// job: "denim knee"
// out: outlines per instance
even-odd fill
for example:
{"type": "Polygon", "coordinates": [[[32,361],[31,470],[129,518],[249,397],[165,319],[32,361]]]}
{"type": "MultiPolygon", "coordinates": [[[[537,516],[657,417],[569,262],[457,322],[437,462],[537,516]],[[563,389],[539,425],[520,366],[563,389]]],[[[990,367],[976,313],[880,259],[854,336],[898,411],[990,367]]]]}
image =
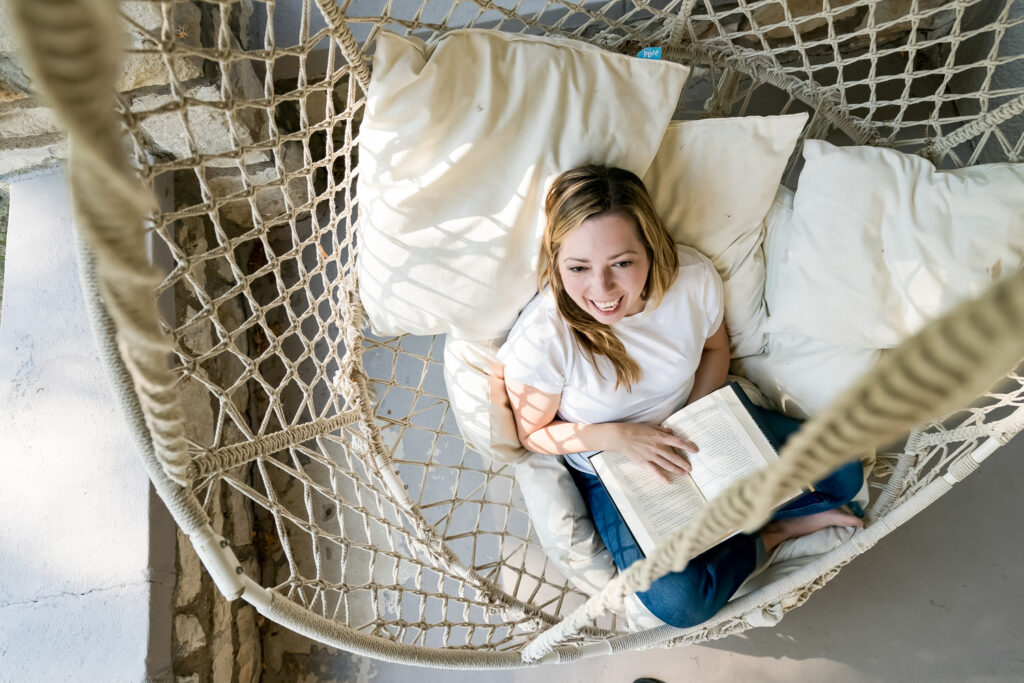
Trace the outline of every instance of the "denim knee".
{"type": "Polygon", "coordinates": [[[817,487],[819,491],[824,491],[840,505],[851,500],[862,488],[864,478],[863,473],[863,468],[860,461],[854,461],[839,468],[819,483],[817,487]]]}
{"type": "Polygon", "coordinates": [[[648,591],[636,594],[650,612],[667,624],[679,628],[685,628],[697,625],[711,619],[729,598],[721,602],[714,593],[705,591],[697,571],[686,570],[666,575],[655,581],[648,591]]]}
{"type": "Polygon", "coordinates": [[[697,557],[682,572],[672,572],[656,580],[648,590],[636,595],[649,611],[667,624],[679,628],[686,628],[700,624],[712,618],[729,600],[742,583],[754,569],[756,558],[755,540],[751,536],[737,535],[697,557]]]}

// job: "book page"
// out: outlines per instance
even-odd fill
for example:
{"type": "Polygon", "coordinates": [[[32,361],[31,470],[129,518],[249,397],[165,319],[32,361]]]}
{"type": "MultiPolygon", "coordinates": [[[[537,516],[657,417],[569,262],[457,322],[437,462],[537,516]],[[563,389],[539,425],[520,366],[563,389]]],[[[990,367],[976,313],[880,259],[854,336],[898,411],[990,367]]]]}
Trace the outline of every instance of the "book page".
{"type": "Polygon", "coordinates": [[[649,555],[661,540],[694,518],[706,504],[704,498],[690,477],[685,474],[671,473],[669,483],[662,481],[646,467],[631,460],[621,453],[603,452],[589,458],[603,481],[619,511],[644,553],[649,555]]]}
{"type": "Polygon", "coordinates": [[[695,443],[700,450],[696,453],[688,453],[687,457],[692,465],[691,476],[707,500],[711,500],[737,481],[767,466],[769,459],[778,457],[731,388],[727,387],[702,398],[669,418],[664,424],[676,433],[695,443]]]}

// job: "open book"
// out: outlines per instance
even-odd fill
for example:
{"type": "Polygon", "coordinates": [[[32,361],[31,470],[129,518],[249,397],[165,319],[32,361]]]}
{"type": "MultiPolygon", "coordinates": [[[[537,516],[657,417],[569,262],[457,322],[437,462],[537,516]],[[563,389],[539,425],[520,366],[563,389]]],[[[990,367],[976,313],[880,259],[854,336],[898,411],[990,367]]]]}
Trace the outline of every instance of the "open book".
{"type": "MultiPolygon", "coordinates": [[[[686,454],[693,470],[689,474],[671,473],[668,484],[660,479],[645,466],[631,460],[621,453],[602,451],[590,456],[591,462],[641,549],[647,556],[665,538],[695,518],[702,508],[731,485],[776,460],[778,455],[737,395],[733,386],[727,385],[676,412],[662,423],[676,434],[696,444],[700,451],[686,454]]],[[[713,543],[718,543],[739,530],[734,530],[713,543]]]]}

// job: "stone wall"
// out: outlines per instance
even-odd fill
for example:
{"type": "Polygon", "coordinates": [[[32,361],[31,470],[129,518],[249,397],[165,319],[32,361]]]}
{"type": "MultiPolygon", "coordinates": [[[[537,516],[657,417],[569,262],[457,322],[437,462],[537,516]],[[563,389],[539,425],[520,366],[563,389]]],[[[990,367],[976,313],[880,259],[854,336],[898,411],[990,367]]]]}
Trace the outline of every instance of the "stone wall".
{"type": "MultiPolygon", "coordinates": [[[[176,551],[177,578],[171,616],[171,679],[185,683],[249,683],[260,679],[262,663],[258,616],[254,609],[240,600],[229,604],[217,590],[186,537],[177,530],[176,551]]],[[[0,3],[0,181],[13,182],[63,166],[68,154],[68,142],[52,111],[33,96],[31,81],[20,64],[16,38],[0,3]]],[[[122,103],[134,111],[152,109],[172,100],[171,74],[162,56],[130,51],[150,48],[165,26],[160,3],[122,2],[121,8],[129,49],[117,86],[122,103]]],[[[226,113],[212,108],[189,117],[190,134],[198,150],[189,149],[179,117],[173,114],[151,116],[143,121],[135,139],[140,153],[160,159],[188,157],[193,150],[206,154],[230,151],[233,137],[245,143],[264,133],[256,117],[240,115],[229,125],[226,113]]],[[[224,486],[211,495],[207,504],[214,529],[225,537],[250,575],[259,576],[252,508],[224,486]]],[[[214,47],[221,20],[220,8],[213,3],[181,2],[170,6],[170,22],[179,44],[214,47]]],[[[216,62],[179,54],[169,61],[175,88],[197,100],[219,100],[222,75],[216,62]]],[[[195,443],[212,444],[218,406],[198,387],[191,388],[207,400],[187,401],[189,436],[195,443]]],[[[215,238],[208,220],[189,218],[174,231],[185,254],[201,254],[215,238]]],[[[248,62],[235,63],[224,76],[233,92],[249,97],[263,90],[258,76],[248,62]]],[[[253,4],[245,0],[233,6],[228,20],[235,46],[248,46],[253,4]]],[[[195,195],[194,173],[175,174],[177,180],[192,177],[194,182],[172,182],[165,197],[165,210],[202,203],[195,195]]],[[[218,267],[201,266],[193,276],[212,294],[232,283],[232,274],[225,264],[218,267]]],[[[233,191],[240,183],[241,172],[228,161],[225,168],[211,168],[213,191],[233,191]]],[[[174,290],[174,319],[181,322],[200,305],[184,286],[174,290]]],[[[253,175],[272,173],[274,161],[266,152],[244,160],[255,165],[253,175]]],[[[190,329],[190,343],[209,345],[214,333],[209,325],[190,329]]],[[[244,305],[237,300],[218,307],[219,316],[244,317],[244,305]]],[[[231,370],[223,363],[212,363],[208,371],[215,382],[231,370]]],[[[222,436],[230,442],[243,440],[236,427],[227,425],[222,436]]]]}
{"type": "MultiPolygon", "coordinates": [[[[263,676],[260,625],[263,621],[254,608],[240,600],[229,602],[220,594],[185,534],[177,530],[177,582],[174,598],[172,665],[176,683],[253,683],[263,676]]],[[[189,111],[189,132],[196,149],[189,149],[179,116],[171,114],[146,118],[141,128],[141,142],[156,158],[182,158],[195,151],[205,154],[229,153],[233,142],[249,143],[265,133],[256,117],[238,116],[231,123],[223,112],[211,109],[189,111]]],[[[214,530],[226,539],[248,575],[259,576],[260,566],[252,504],[229,487],[221,485],[208,495],[206,508],[214,530]]],[[[198,381],[188,380],[182,386],[191,441],[212,446],[220,405],[198,381]]],[[[177,38],[211,46],[220,27],[219,8],[206,2],[192,6],[175,6],[177,38]]],[[[217,65],[189,63],[188,58],[176,58],[175,74],[190,98],[218,101],[222,75],[216,71],[217,65]]],[[[169,91],[137,79],[143,74],[159,76],[162,65],[143,60],[122,77],[122,84],[133,78],[137,88],[124,95],[132,110],[148,110],[170,101],[169,91]]],[[[186,257],[204,254],[218,239],[208,215],[181,219],[172,229],[176,244],[186,257]]],[[[215,298],[235,284],[235,278],[226,260],[198,260],[189,280],[215,298]]],[[[194,173],[186,171],[173,173],[167,209],[189,208],[204,201],[194,173]]],[[[242,189],[241,172],[233,162],[214,163],[208,165],[204,178],[214,196],[224,196],[242,189]]],[[[248,61],[234,64],[224,76],[233,92],[250,97],[262,91],[261,81],[248,61]]],[[[174,318],[177,323],[190,319],[203,307],[188,284],[181,282],[174,289],[174,318]]],[[[235,46],[249,46],[251,3],[236,5],[229,20],[235,46]]],[[[252,229],[252,216],[246,211],[226,207],[221,213],[221,226],[232,238],[252,229]]],[[[240,296],[217,306],[217,319],[229,329],[237,329],[246,317],[246,306],[240,296]]],[[[208,348],[218,340],[211,321],[189,327],[185,345],[191,348],[208,348]]],[[[232,363],[226,356],[204,364],[209,380],[222,387],[231,385],[232,363]]],[[[244,158],[250,180],[274,173],[274,159],[264,151],[244,158]]],[[[238,427],[227,420],[222,426],[221,443],[233,443],[245,440],[238,427]]],[[[249,396],[244,390],[233,393],[232,398],[241,415],[247,415],[249,396]]],[[[233,342],[245,354],[250,342],[244,335],[233,342]]],[[[250,259],[246,252],[237,254],[243,267],[250,259]]],[[[265,195],[257,196],[261,206],[267,203],[265,195]]],[[[248,483],[252,477],[246,473],[241,478],[248,483]]]]}
{"type": "MultiPolygon", "coordinates": [[[[175,683],[254,683],[262,678],[262,652],[258,629],[263,620],[253,607],[241,601],[228,602],[217,590],[185,535],[177,530],[177,564],[178,576],[174,601],[172,666],[175,683]]],[[[247,573],[258,573],[256,556],[251,543],[251,510],[238,503],[214,517],[215,528],[226,529],[225,537],[230,541],[247,573]]]]}
{"type": "MultiPolygon", "coordinates": [[[[32,94],[31,82],[18,55],[20,49],[4,4],[0,4],[0,180],[7,182],[54,169],[67,159],[68,149],[66,135],[59,126],[53,113],[32,94]]],[[[166,70],[160,57],[153,55],[136,54],[127,56],[117,87],[122,92],[155,87],[165,87],[168,81],[166,70]]],[[[122,8],[128,27],[128,47],[142,48],[145,30],[158,31],[163,22],[159,5],[124,1],[122,8]]],[[[174,6],[172,18],[183,31],[199,36],[199,7],[192,2],[174,6]]],[[[192,79],[202,77],[202,67],[198,60],[187,58],[176,58],[173,62],[180,79],[192,79]]]]}
{"type": "MultiPolygon", "coordinates": [[[[31,81],[19,57],[19,46],[4,5],[0,3],[0,181],[7,182],[55,169],[68,158],[67,137],[52,112],[33,94],[31,81]]],[[[153,108],[169,101],[171,96],[169,64],[177,89],[186,96],[208,100],[217,99],[221,76],[215,63],[195,56],[172,56],[166,64],[162,55],[148,53],[160,38],[164,25],[161,5],[156,3],[123,1],[121,7],[127,50],[116,88],[125,104],[133,110],[153,108]]],[[[215,47],[221,11],[211,3],[179,2],[170,6],[169,19],[177,45],[215,47]]],[[[141,140],[148,154],[188,156],[182,136],[170,121],[174,115],[150,117],[142,123],[141,140]]],[[[230,141],[225,114],[202,112],[191,128],[199,137],[197,144],[222,145],[230,141]]],[[[244,0],[231,8],[231,21],[234,37],[238,44],[248,44],[251,31],[252,1],[244,0]]],[[[249,63],[236,63],[228,75],[235,93],[250,95],[262,89],[249,63]]],[[[244,124],[237,128],[241,137],[255,133],[258,126],[253,120],[248,127],[244,124]]]]}
{"type": "Polygon", "coordinates": [[[0,181],[9,182],[23,175],[30,175],[53,168],[67,157],[67,146],[64,133],[59,130],[54,115],[31,95],[31,84],[17,55],[20,49],[7,14],[6,4],[0,2],[0,181]]]}
{"type": "MultiPolygon", "coordinates": [[[[174,594],[172,666],[176,683],[252,683],[260,679],[262,662],[257,614],[254,608],[240,600],[229,602],[222,596],[203,567],[189,540],[179,529],[177,535],[177,582],[174,594]]],[[[214,530],[226,538],[248,575],[259,576],[252,506],[228,487],[221,486],[210,494],[206,507],[214,530]]],[[[220,406],[196,380],[186,380],[183,389],[189,439],[198,444],[213,444],[216,419],[220,406]]],[[[183,219],[175,233],[178,245],[187,257],[204,253],[215,239],[210,222],[201,218],[183,219]]],[[[221,261],[208,268],[204,266],[193,269],[191,276],[200,287],[214,296],[231,286],[232,276],[226,262],[221,261]]],[[[179,283],[174,290],[175,316],[176,321],[191,319],[202,308],[187,284],[179,283]]],[[[211,321],[190,326],[185,345],[194,348],[209,348],[216,339],[211,321]]],[[[244,307],[239,297],[221,304],[218,310],[219,320],[236,328],[244,316],[244,307]]],[[[222,385],[226,383],[227,363],[215,363],[206,364],[208,379],[222,385]]],[[[224,424],[222,438],[231,443],[244,440],[236,425],[224,424]]],[[[193,200],[178,187],[177,202],[189,206],[193,200]]],[[[237,398],[244,415],[248,396],[241,395],[237,398]]],[[[236,342],[246,351],[245,337],[236,342]]]]}
{"type": "MultiPolygon", "coordinates": [[[[1024,81],[1024,60],[1008,61],[1007,56],[1024,54],[1024,25],[1018,23],[1000,36],[999,46],[994,56],[1002,62],[997,68],[974,68],[961,71],[950,80],[949,90],[953,93],[965,96],[956,99],[956,105],[961,115],[976,116],[980,110],[980,100],[975,94],[987,81],[990,89],[994,91],[1019,87],[1024,81]]],[[[1017,158],[1024,156],[1020,143],[1024,137],[1024,115],[1016,115],[1002,122],[998,128],[999,136],[992,135],[984,137],[985,143],[978,155],[978,163],[997,163],[1007,161],[1006,148],[1017,149],[1017,158]]],[[[990,2],[973,6],[965,14],[965,26],[967,30],[975,31],[998,22],[1004,3],[990,2]]],[[[958,49],[956,59],[958,65],[974,63],[993,56],[993,36],[980,36],[967,42],[958,49]]],[[[1024,0],[1014,0],[1009,17],[1024,17],[1024,0]]],[[[1010,98],[1003,96],[989,100],[990,110],[1007,102],[1010,98]]],[[[964,150],[964,156],[969,155],[982,140],[971,140],[969,148],[964,150]]]]}

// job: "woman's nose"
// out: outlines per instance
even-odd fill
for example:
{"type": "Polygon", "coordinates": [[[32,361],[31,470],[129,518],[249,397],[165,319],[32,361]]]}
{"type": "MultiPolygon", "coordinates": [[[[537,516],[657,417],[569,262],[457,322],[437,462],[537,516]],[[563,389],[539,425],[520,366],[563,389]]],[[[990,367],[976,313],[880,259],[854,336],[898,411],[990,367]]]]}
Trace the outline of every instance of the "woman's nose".
{"type": "Polygon", "coordinates": [[[611,292],[614,288],[614,276],[610,269],[596,269],[595,274],[595,287],[598,292],[611,292]]]}

